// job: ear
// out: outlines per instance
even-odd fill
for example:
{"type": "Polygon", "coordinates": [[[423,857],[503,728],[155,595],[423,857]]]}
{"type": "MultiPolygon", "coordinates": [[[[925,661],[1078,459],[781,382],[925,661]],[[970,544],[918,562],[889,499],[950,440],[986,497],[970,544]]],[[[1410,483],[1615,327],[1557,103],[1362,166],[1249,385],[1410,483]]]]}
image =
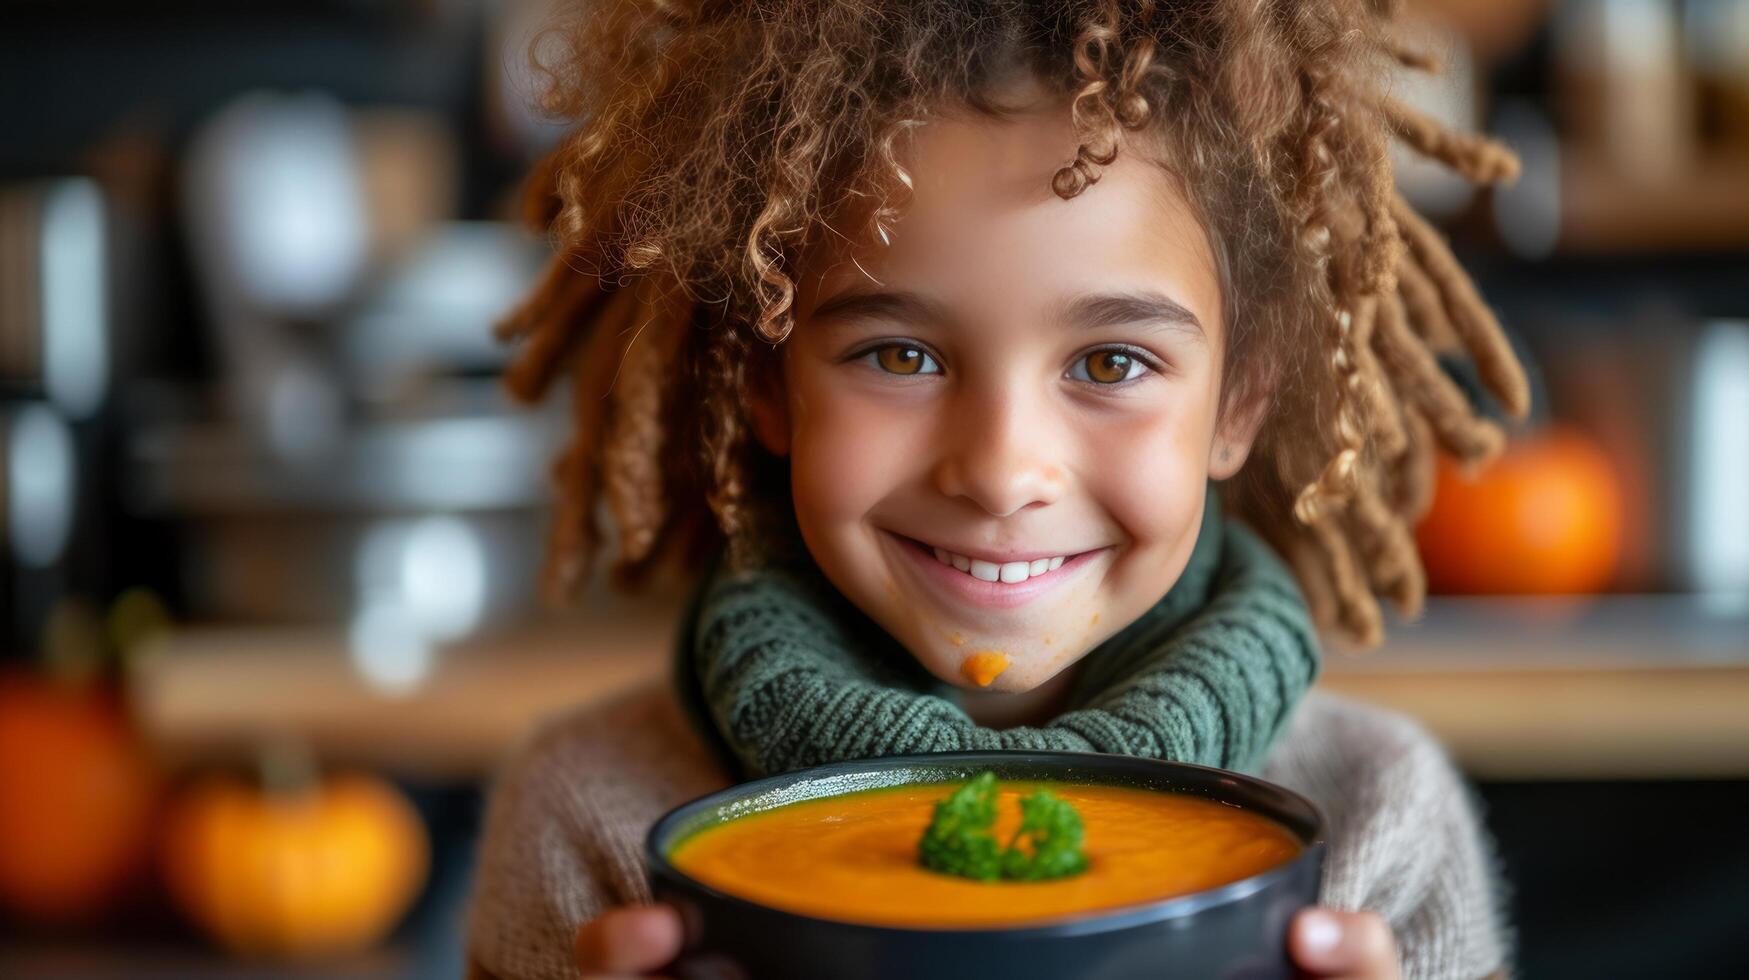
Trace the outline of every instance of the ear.
{"type": "Polygon", "coordinates": [[[748,394],[753,432],[762,447],[775,456],[785,456],[789,453],[791,420],[788,407],[787,388],[784,379],[780,355],[758,359],[758,366],[751,374],[748,394]]]}
{"type": "Polygon", "coordinates": [[[1253,398],[1242,404],[1234,406],[1218,424],[1211,446],[1208,469],[1210,478],[1217,481],[1225,480],[1237,474],[1244,464],[1267,415],[1270,401],[1266,395],[1253,398]]]}

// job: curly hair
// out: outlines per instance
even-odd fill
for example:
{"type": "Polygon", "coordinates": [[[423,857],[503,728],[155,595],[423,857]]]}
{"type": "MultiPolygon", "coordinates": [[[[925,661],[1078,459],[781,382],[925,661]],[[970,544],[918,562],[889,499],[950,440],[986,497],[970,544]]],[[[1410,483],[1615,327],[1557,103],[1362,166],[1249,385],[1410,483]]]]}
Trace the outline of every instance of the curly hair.
{"type": "Polygon", "coordinates": [[[1440,369],[1436,354],[1468,352],[1494,398],[1515,418],[1528,410],[1528,385],[1498,325],[1438,233],[1396,194],[1388,151],[1390,137],[1481,184],[1514,177],[1515,157],[1488,139],[1451,132],[1388,96],[1384,82],[1392,65],[1438,70],[1395,33],[1395,0],[838,0],[596,0],[568,13],[541,41],[545,111],[582,122],[530,178],[527,218],[551,237],[556,256],[533,294],[500,325],[501,336],[522,342],[505,380],[517,397],[538,400],[563,369],[572,371],[574,439],[554,465],[559,497],[546,582],[557,597],[581,584],[605,541],[596,515],[603,500],[613,523],[616,577],[636,582],[664,557],[727,543],[732,562],[751,562],[767,497],[754,491],[761,456],[748,437],[748,385],[759,361],[792,330],[798,263],[816,245],[848,237],[828,220],[860,203],[870,223],[850,233],[884,241],[911,184],[900,155],[908,131],[947,110],[1004,114],[992,93],[1022,71],[1066,101],[1079,146],[1050,182],[1058,197],[1074,199],[1135,140],[1155,144],[1211,229],[1228,317],[1221,413],[1261,399],[1266,411],[1251,460],[1220,489],[1224,504],[1290,561],[1319,625],[1365,647],[1383,639],[1380,596],[1415,616],[1426,585],[1411,529],[1431,504],[1433,458],[1440,447],[1473,466],[1499,452],[1505,437],[1440,369]]]}

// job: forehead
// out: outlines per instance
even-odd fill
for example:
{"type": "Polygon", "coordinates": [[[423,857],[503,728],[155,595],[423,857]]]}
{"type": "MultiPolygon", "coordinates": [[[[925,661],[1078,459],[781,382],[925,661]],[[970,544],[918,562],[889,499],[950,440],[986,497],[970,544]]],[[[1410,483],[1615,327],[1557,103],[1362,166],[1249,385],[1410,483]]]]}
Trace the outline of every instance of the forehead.
{"type": "Polygon", "coordinates": [[[1103,168],[1100,180],[1071,200],[1060,199],[1050,188],[1055,171],[1073,159],[1078,142],[1065,103],[1000,118],[963,114],[944,117],[913,129],[898,158],[913,183],[885,244],[869,239],[866,212],[833,223],[850,240],[816,254],[803,270],[797,309],[804,320],[821,301],[872,278],[884,285],[928,292],[948,303],[990,307],[988,313],[1013,313],[1003,307],[1065,302],[1076,294],[1114,288],[1158,290],[1172,296],[1212,329],[1222,322],[1218,271],[1206,229],[1172,175],[1133,142],[1122,145],[1117,160],[1103,168]]]}

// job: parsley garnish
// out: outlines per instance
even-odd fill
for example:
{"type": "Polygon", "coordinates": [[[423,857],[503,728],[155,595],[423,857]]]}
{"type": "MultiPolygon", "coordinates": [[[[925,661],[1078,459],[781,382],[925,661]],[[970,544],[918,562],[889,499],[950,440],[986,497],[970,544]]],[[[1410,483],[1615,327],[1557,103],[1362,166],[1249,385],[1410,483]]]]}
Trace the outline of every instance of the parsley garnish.
{"type": "Polygon", "coordinates": [[[1081,818],[1072,805],[1043,788],[1020,800],[1022,823],[1005,849],[999,847],[991,829],[996,819],[996,776],[986,770],[938,804],[919,845],[920,864],[937,872],[979,880],[1039,881],[1070,876],[1084,871],[1089,864],[1082,849],[1083,829],[1081,818]]]}

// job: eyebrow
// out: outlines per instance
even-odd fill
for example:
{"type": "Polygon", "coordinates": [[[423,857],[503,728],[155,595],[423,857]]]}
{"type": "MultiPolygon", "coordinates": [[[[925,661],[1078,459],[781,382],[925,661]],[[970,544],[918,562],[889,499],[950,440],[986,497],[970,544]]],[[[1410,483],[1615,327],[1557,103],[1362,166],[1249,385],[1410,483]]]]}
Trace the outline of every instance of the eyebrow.
{"type": "MultiPolygon", "coordinates": [[[[1083,295],[1061,306],[1056,312],[1057,320],[1081,329],[1090,330],[1130,324],[1153,323],[1193,334],[1200,339],[1206,339],[1204,327],[1192,312],[1166,294],[1151,290],[1083,295]]],[[[946,307],[921,295],[904,291],[851,291],[823,302],[812,312],[811,319],[822,320],[890,319],[950,326],[955,319],[946,307]]]]}
{"type": "Polygon", "coordinates": [[[851,291],[829,299],[815,308],[809,319],[826,320],[888,319],[910,321],[925,321],[940,325],[951,325],[953,317],[944,306],[918,294],[901,291],[851,291]]]}
{"type": "Polygon", "coordinates": [[[1070,302],[1058,313],[1061,320],[1085,329],[1094,329],[1140,323],[1154,323],[1193,333],[1200,339],[1206,340],[1205,330],[1199,319],[1187,308],[1166,294],[1151,290],[1141,290],[1117,293],[1085,295],[1070,302]]]}

